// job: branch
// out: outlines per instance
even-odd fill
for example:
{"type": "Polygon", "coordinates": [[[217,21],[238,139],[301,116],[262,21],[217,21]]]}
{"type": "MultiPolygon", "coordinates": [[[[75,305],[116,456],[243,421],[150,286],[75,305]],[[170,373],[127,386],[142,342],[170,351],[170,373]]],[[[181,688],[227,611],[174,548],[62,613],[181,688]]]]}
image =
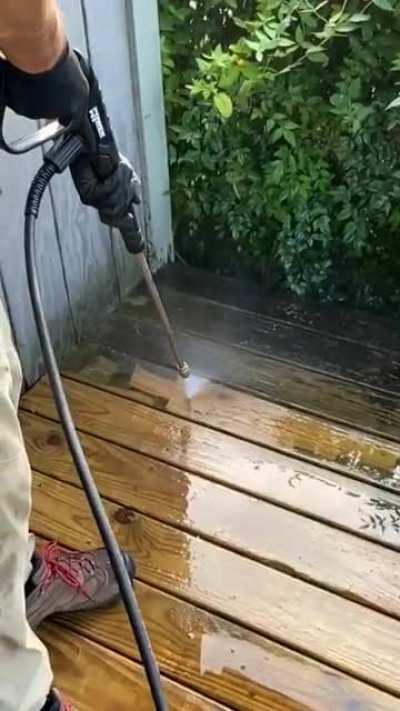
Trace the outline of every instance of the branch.
{"type": "MultiPolygon", "coordinates": [[[[283,69],[277,72],[276,71],[276,76],[281,75],[287,73],[300,66],[304,63],[309,54],[310,53],[306,52],[294,62],[283,69]]],[[[318,45],[315,46],[322,52],[325,46],[333,37],[327,37],[318,45]]],[[[341,18],[346,10],[348,4],[348,0],[344,0],[338,16],[339,20],[341,18]]],[[[316,9],[311,6],[309,0],[305,0],[306,4],[310,6],[315,14],[327,24],[327,20],[323,16],[316,12],[316,9]]],[[[372,0],[370,0],[362,10],[362,14],[366,14],[367,10],[372,4],[372,0]]],[[[324,3],[323,3],[317,7],[321,7],[324,3]]]]}

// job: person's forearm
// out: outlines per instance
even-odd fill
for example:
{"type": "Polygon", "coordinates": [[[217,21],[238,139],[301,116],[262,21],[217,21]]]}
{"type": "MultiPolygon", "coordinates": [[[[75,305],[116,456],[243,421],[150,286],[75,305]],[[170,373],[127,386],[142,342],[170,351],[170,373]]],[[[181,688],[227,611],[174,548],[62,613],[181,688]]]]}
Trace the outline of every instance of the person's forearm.
{"type": "Polygon", "coordinates": [[[10,62],[16,66],[28,72],[37,73],[51,69],[58,61],[66,45],[66,38],[61,15],[56,0],[0,0],[0,48],[10,62]]]}

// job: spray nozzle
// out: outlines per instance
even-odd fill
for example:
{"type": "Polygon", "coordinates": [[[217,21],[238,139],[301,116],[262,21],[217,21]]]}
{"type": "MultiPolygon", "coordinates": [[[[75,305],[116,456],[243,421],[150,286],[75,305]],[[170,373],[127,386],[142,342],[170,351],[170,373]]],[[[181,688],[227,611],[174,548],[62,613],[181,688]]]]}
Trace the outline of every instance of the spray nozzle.
{"type": "Polygon", "coordinates": [[[191,373],[190,367],[186,361],[183,361],[178,367],[178,371],[179,373],[182,378],[187,379],[190,377],[191,373]]]}

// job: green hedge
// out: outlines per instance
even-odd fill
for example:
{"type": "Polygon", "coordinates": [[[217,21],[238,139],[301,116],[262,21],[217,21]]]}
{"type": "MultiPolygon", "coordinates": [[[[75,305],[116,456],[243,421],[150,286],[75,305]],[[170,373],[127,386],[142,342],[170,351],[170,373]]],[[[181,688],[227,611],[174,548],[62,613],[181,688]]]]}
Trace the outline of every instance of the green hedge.
{"type": "Polygon", "coordinates": [[[327,300],[349,300],[376,307],[400,303],[400,102],[397,98],[400,64],[400,0],[344,0],[342,4],[309,0],[160,0],[163,58],[170,153],[174,221],[178,249],[191,263],[233,273],[249,270],[265,281],[271,279],[271,267],[295,293],[316,295],[327,300]]]}

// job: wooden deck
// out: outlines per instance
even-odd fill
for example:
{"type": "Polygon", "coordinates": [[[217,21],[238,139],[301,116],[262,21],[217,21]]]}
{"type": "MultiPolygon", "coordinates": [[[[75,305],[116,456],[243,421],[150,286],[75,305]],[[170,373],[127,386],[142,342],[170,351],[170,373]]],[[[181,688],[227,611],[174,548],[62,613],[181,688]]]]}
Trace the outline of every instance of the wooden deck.
{"type": "MultiPolygon", "coordinates": [[[[180,345],[195,374],[185,388],[171,369],[168,348],[147,297],[138,291],[64,365],[65,385],[89,460],[121,545],[133,552],[138,564],[137,593],[161,668],[172,711],[233,709],[241,711],[393,711],[400,709],[400,499],[400,330],[393,322],[353,312],[300,306],[294,299],[262,295],[229,281],[171,267],[160,279],[163,294],[177,328],[180,345]]],[[[59,686],[72,697],[80,711],[148,711],[152,708],[139,659],[121,608],[102,613],[59,618],[43,629],[42,636],[50,646],[59,686]]],[[[43,380],[24,396],[20,415],[34,474],[33,531],[44,539],[54,538],[70,548],[95,547],[100,543],[64,442],[47,382],[43,380]]]]}

